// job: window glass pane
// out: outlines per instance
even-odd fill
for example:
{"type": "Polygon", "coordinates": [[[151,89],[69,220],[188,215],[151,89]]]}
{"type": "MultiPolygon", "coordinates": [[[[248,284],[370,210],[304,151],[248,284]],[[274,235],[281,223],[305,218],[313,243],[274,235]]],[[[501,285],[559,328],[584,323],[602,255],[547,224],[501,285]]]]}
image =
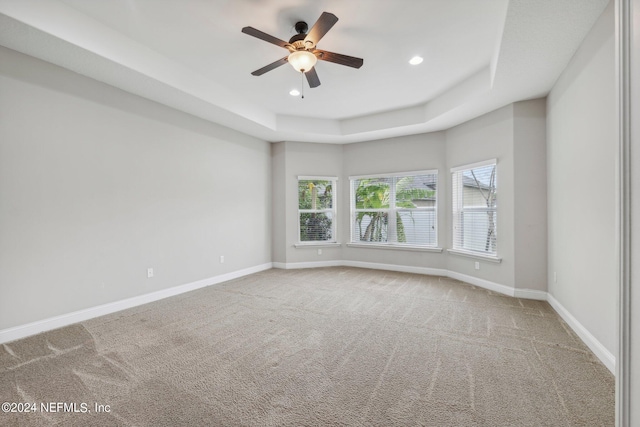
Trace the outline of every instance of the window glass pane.
{"type": "Polygon", "coordinates": [[[397,237],[398,243],[403,243],[417,245],[427,245],[432,246],[436,245],[436,214],[435,210],[401,210],[396,213],[397,233],[397,237]]]}
{"type": "Polygon", "coordinates": [[[335,213],[335,188],[336,179],[330,178],[326,179],[309,177],[304,177],[307,179],[298,179],[298,200],[299,242],[334,242],[336,232],[335,213]]]}
{"type": "Polygon", "coordinates": [[[358,179],[354,181],[355,199],[355,205],[356,209],[380,209],[389,208],[391,182],[391,178],[370,178],[366,179],[358,179]]]}
{"type": "Polygon", "coordinates": [[[452,174],[453,230],[453,248],[492,254],[497,254],[497,205],[496,164],[491,164],[484,166],[457,171],[452,174]]]}
{"type": "Polygon", "coordinates": [[[353,226],[352,240],[355,242],[387,242],[388,234],[388,214],[385,212],[356,212],[354,216],[352,228],[353,226]]]}
{"type": "Polygon", "coordinates": [[[461,213],[462,223],[461,225],[463,229],[461,245],[463,249],[491,253],[496,253],[496,234],[495,234],[497,218],[497,213],[491,210],[489,211],[465,211],[461,213]]]}
{"type": "Polygon", "coordinates": [[[396,207],[401,208],[435,207],[436,195],[437,175],[431,174],[429,175],[421,175],[398,177],[396,183],[396,207]]]}
{"type": "Polygon", "coordinates": [[[495,164],[464,171],[462,171],[462,180],[464,188],[463,195],[463,207],[475,207],[479,206],[486,207],[496,207],[496,185],[495,164]]]}
{"type": "Polygon", "coordinates": [[[298,180],[298,191],[299,209],[317,209],[319,210],[332,208],[333,199],[332,195],[333,187],[331,181],[315,180],[298,180]]]}
{"type": "Polygon", "coordinates": [[[333,217],[332,213],[328,212],[326,213],[299,213],[300,229],[300,242],[313,241],[325,241],[333,239],[332,232],[332,223],[333,217]]]}
{"type": "Polygon", "coordinates": [[[437,186],[437,173],[406,175],[400,174],[381,177],[365,177],[352,179],[351,194],[352,201],[351,236],[351,241],[355,243],[363,242],[412,245],[421,246],[437,246],[437,213],[436,208],[437,186]]]}

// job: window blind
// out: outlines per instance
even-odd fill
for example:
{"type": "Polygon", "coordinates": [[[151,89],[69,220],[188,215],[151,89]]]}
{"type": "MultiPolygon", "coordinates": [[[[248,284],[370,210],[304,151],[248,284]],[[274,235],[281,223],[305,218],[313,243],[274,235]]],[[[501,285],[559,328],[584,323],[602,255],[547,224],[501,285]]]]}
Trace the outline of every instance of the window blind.
{"type": "Polygon", "coordinates": [[[497,189],[496,160],[475,164],[452,169],[452,197],[453,227],[453,249],[465,251],[477,252],[489,255],[497,255],[497,189]]]}
{"type": "Polygon", "coordinates": [[[411,173],[351,177],[351,243],[363,243],[416,246],[437,246],[437,170],[411,173]]]}
{"type": "Polygon", "coordinates": [[[336,236],[336,228],[335,191],[337,178],[331,177],[298,177],[298,210],[299,242],[335,242],[336,236]]]}

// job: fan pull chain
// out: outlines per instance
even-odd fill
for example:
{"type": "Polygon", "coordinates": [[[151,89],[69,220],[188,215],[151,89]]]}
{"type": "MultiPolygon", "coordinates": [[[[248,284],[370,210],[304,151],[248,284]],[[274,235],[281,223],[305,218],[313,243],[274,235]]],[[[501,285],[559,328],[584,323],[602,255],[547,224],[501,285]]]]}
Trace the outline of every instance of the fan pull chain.
{"type": "Polygon", "coordinates": [[[304,99],[304,72],[301,71],[301,99],[304,99]]]}

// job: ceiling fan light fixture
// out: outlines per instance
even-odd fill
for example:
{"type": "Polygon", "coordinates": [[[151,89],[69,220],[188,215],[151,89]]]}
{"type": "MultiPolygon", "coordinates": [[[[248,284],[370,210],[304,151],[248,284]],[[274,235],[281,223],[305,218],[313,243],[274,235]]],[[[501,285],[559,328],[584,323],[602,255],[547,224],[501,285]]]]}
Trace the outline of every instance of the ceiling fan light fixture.
{"type": "Polygon", "coordinates": [[[288,57],[287,60],[293,67],[296,71],[301,72],[307,72],[313,68],[317,61],[317,57],[312,53],[308,51],[304,50],[293,51],[288,57]]]}

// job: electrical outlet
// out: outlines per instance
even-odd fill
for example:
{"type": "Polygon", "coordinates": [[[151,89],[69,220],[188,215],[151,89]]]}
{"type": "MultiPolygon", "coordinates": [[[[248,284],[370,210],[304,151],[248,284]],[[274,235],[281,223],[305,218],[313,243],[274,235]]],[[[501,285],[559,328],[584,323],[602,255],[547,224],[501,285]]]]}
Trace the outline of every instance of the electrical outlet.
{"type": "Polygon", "coordinates": [[[478,270],[480,269],[480,263],[476,261],[475,264],[475,269],[478,270]]]}
{"type": "Polygon", "coordinates": [[[154,273],[153,268],[148,268],[147,271],[147,278],[151,278],[154,277],[154,273]]]}
{"type": "Polygon", "coordinates": [[[224,257],[222,254],[220,257],[220,263],[224,263],[225,261],[224,257]]]}
{"type": "Polygon", "coordinates": [[[318,248],[320,249],[317,249],[317,253],[318,255],[322,255],[322,249],[318,248]]]}

